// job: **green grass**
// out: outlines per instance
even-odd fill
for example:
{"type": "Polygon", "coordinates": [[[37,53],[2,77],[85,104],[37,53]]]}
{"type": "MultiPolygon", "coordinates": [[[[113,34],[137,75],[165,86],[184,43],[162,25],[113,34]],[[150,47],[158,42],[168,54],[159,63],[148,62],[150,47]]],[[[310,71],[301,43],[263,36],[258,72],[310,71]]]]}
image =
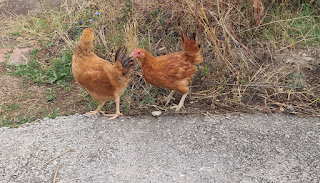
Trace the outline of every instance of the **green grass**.
{"type": "Polygon", "coordinates": [[[19,104],[15,104],[11,105],[7,106],[6,112],[7,111],[13,111],[19,109],[19,104]]]}
{"type": "Polygon", "coordinates": [[[56,97],[54,93],[52,91],[51,93],[51,89],[48,93],[47,91],[45,98],[46,96],[46,101],[49,102],[55,102],[56,101],[56,97]]]}
{"type": "Polygon", "coordinates": [[[21,32],[12,32],[12,34],[11,35],[15,37],[17,37],[21,36],[21,32]]]}
{"type": "MultiPolygon", "coordinates": [[[[17,76],[22,77],[38,84],[45,84],[62,83],[62,84],[66,81],[71,81],[73,78],[71,71],[71,62],[72,56],[71,52],[64,51],[60,58],[54,59],[51,61],[51,65],[49,67],[45,67],[41,65],[34,59],[33,59],[25,65],[13,66],[11,66],[11,71],[9,72],[15,76],[17,76]]],[[[31,55],[35,55],[37,51],[33,51],[31,55]]]]}
{"type": "Polygon", "coordinates": [[[48,118],[53,119],[54,119],[59,116],[58,110],[56,109],[48,115],[48,118]]]}
{"type": "Polygon", "coordinates": [[[304,88],[305,86],[304,82],[305,82],[306,77],[304,73],[298,72],[295,72],[289,76],[291,77],[285,82],[287,82],[289,86],[293,87],[304,88]]]}
{"type": "Polygon", "coordinates": [[[292,10],[284,10],[278,6],[274,6],[271,10],[271,16],[267,16],[264,23],[268,25],[263,29],[263,34],[266,40],[277,42],[280,41],[285,40],[287,44],[294,45],[311,45],[320,46],[320,15],[317,9],[315,9],[312,5],[308,4],[301,4],[298,9],[292,10]]]}
{"type": "Polygon", "coordinates": [[[8,53],[5,55],[5,61],[6,63],[9,59],[11,55],[12,54],[8,53]]]}
{"type": "Polygon", "coordinates": [[[147,88],[143,91],[143,95],[142,99],[143,98],[140,103],[141,106],[146,105],[151,105],[155,103],[158,98],[164,96],[165,94],[160,91],[163,90],[156,87],[149,87],[151,88],[147,88]]]}
{"type": "Polygon", "coordinates": [[[10,119],[7,118],[6,115],[2,115],[0,119],[0,127],[6,126],[7,127],[16,128],[25,123],[27,123],[31,122],[35,120],[36,119],[32,117],[30,118],[19,117],[18,119],[14,121],[10,119]]]}
{"type": "MultiPolygon", "coordinates": [[[[64,89],[66,92],[71,90],[71,84],[70,82],[73,78],[71,71],[71,65],[72,53],[69,51],[63,51],[61,55],[56,58],[51,60],[49,65],[43,65],[37,61],[37,56],[39,53],[39,49],[34,49],[30,55],[30,61],[25,65],[21,65],[17,66],[4,64],[10,71],[5,71],[13,76],[25,78],[24,79],[29,82],[22,82],[20,87],[27,88],[31,85],[35,84],[40,85],[51,85],[51,87],[56,88],[57,87],[59,89],[52,89],[48,87],[45,91],[44,95],[46,103],[55,103],[57,99],[56,92],[59,90],[64,89]]],[[[49,117],[53,119],[61,114],[59,112],[57,109],[50,109],[51,107],[43,111],[40,109],[34,109],[41,111],[38,115],[36,111],[29,114],[24,114],[18,103],[14,103],[7,106],[2,106],[1,108],[3,112],[0,124],[0,126],[17,127],[25,123],[33,121],[41,116],[41,118],[49,117]],[[7,115],[4,113],[17,113],[22,116],[17,116],[7,115]]],[[[25,100],[32,98],[29,93],[23,93],[15,99],[16,101],[25,100]]]]}
{"type": "Polygon", "coordinates": [[[58,109],[54,108],[56,109],[52,109],[54,110],[52,111],[51,112],[46,109],[45,109],[41,111],[42,115],[42,118],[47,118],[45,117],[52,119],[54,119],[59,116],[59,112],[58,109]]]}

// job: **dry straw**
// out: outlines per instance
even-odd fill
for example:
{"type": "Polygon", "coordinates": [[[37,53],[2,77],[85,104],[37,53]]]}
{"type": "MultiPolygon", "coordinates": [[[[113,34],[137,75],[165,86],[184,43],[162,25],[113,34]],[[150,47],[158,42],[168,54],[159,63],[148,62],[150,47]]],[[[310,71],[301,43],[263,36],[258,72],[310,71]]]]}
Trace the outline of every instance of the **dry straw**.
{"type": "MultiPolygon", "coordinates": [[[[181,29],[189,35],[197,32],[197,40],[201,46],[204,62],[199,68],[192,81],[192,93],[187,100],[194,103],[186,108],[200,107],[211,112],[228,111],[247,111],[284,112],[306,115],[320,115],[320,109],[320,84],[309,79],[319,77],[316,71],[308,71],[294,64],[289,64],[284,60],[276,60],[274,55],[288,48],[292,49],[302,43],[318,38],[305,37],[293,43],[286,43],[282,40],[278,41],[268,40],[264,37],[266,29],[278,30],[282,23],[304,19],[320,19],[316,16],[303,16],[278,20],[272,20],[271,6],[276,6],[288,12],[281,3],[274,2],[246,1],[214,1],[170,0],[152,1],[126,0],[120,1],[100,0],[86,1],[82,0],[64,4],[60,11],[52,11],[41,13],[36,17],[21,18],[20,24],[5,21],[8,33],[17,27],[21,28],[25,44],[39,44],[39,39],[52,42],[55,46],[49,50],[41,50],[49,56],[45,60],[56,56],[66,49],[72,50],[78,38],[73,33],[75,27],[84,28],[90,25],[95,31],[95,45],[99,45],[103,49],[96,49],[98,55],[109,60],[113,58],[114,52],[119,46],[125,45],[130,52],[137,47],[142,47],[148,50],[155,56],[182,50],[178,31],[181,29]],[[90,19],[86,15],[97,11],[101,14],[91,22],[80,26],[77,22],[81,19],[90,19]],[[52,23],[46,27],[40,27],[42,20],[52,23]],[[296,77],[294,73],[301,73],[307,77],[296,77]]],[[[167,90],[152,87],[144,82],[138,61],[136,65],[132,73],[132,81],[124,96],[124,102],[132,113],[146,109],[152,109],[156,106],[163,106],[163,96],[168,94],[167,90]]],[[[315,24],[312,31],[320,24],[315,24]]],[[[280,37],[275,32],[274,37],[280,37]]],[[[311,31],[305,35],[310,35],[311,31]]]]}

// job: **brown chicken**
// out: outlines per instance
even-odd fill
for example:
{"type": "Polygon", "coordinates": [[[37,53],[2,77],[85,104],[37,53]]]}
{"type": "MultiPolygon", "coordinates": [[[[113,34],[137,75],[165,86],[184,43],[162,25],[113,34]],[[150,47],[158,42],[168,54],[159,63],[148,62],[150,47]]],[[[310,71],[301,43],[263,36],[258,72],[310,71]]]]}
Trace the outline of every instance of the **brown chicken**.
{"type": "Polygon", "coordinates": [[[120,97],[123,93],[130,80],[129,75],[130,69],[133,65],[133,58],[124,53],[124,49],[120,48],[116,51],[115,58],[115,62],[116,63],[112,64],[107,61],[103,59],[98,57],[93,51],[93,39],[94,41],[93,31],[90,27],[84,30],[84,31],[78,43],[75,48],[72,60],[72,72],[75,79],[80,85],[83,88],[90,94],[93,99],[99,102],[98,108],[94,111],[89,112],[86,114],[92,114],[101,113],[107,116],[111,116],[110,120],[122,115],[119,108],[120,102],[120,97]],[[116,103],[116,114],[104,114],[101,110],[106,100],[110,100],[114,99],[116,103]]]}
{"type": "Polygon", "coordinates": [[[185,99],[188,93],[189,89],[189,85],[192,75],[196,72],[196,68],[195,64],[198,64],[202,62],[202,57],[201,52],[199,46],[195,40],[195,36],[191,39],[185,36],[181,32],[182,42],[183,40],[182,46],[185,51],[178,52],[156,57],[152,56],[149,52],[144,49],[139,48],[133,51],[130,56],[132,56],[140,60],[142,67],[142,72],[143,76],[147,82],[154,86],[167,88],[173,91],[168,95],[166,106],[170,101],[175,91],[178,91],[183,94],[181,99],[178,105],[172,107],[179,111],[183,107],[185,99]]]}

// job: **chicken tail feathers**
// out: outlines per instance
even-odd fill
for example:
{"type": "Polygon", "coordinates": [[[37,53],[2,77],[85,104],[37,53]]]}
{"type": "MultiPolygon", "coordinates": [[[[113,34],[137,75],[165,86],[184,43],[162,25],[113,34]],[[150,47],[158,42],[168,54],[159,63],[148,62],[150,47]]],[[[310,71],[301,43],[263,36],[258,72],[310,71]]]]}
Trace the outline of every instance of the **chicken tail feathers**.
{"type": "Polygon", "coordinates": [[[196,36],[195,33],[193,35],[191,39],[189,37],[185,36],[183,32],[181,30],[180,33],[182,40],[182,46],[185,52],[191,59],[190,59],[193,64],[197,64],[201,63],[203,58],[202,59],[200,47],[198,43],[196,42],[195,37],[196,36]]]}
{"type": "Polygon", "coordinates": [[[124,47],[120,47],[116,52],[115,57],[115,63],[121,63],[122,68],[123,76],[127,76],[129,72],[129,71],[132,67],[134,65],[134,61],[133,57],[127,56],[129,55],[125,53],[125,51],[124,47]]]}

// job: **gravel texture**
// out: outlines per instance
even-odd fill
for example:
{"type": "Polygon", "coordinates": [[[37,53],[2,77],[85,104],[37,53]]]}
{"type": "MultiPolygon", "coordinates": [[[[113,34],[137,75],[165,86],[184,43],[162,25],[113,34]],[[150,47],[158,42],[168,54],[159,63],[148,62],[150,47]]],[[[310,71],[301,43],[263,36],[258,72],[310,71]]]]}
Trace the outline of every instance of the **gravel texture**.
{"type": "Polygon", "coordinates": [[[57,183],[79,183],[134,182],[158,183],[162,182],[201,183],[209,182],[224,183],[288,182],[293,183],[311,182],[320,183],[320,118],[299,118],[294,116],[278,115],[242,115],[220,116],[171,116],[149,117],[121,117],[112,121],[100,116],[87,116],[76,114],[76,115],[38,121],[14,129],[0,128],[0,182],[46,183],[52,182],[57,166],[62,167],[58,170],[57,183]],[[38,167],[53,158],[70,149],[73,149],[38,169],[38,167]]]}

